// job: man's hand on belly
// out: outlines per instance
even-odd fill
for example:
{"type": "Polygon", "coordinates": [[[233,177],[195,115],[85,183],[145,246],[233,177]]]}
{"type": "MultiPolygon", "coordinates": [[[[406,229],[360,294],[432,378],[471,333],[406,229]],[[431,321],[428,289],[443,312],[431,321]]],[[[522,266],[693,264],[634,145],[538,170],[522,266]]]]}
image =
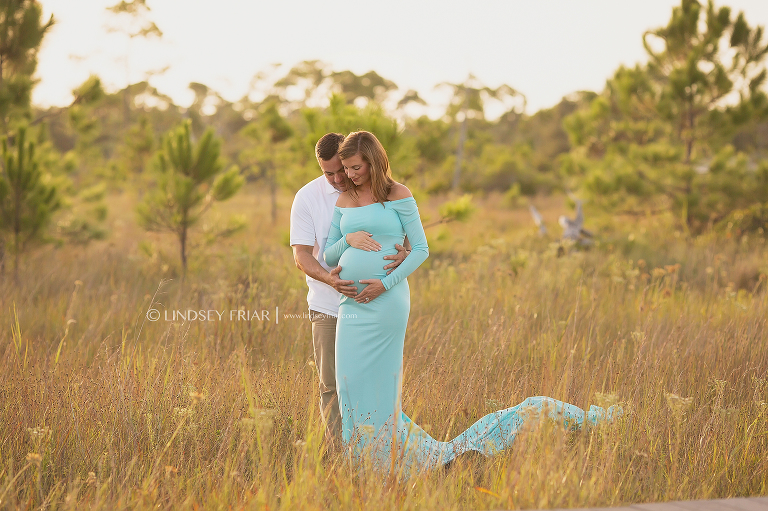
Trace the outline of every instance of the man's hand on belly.
{"type": "Polygon", "coordinates": [[[338,277],[341,270],[341,266],[337,266],[330,271],[328,279],[326,283],[345,296],[353,298],[357,295],[357,289],[353,280],[343,280],[338,277]]]}
{"type": "Polygon", "coordinates": [[[399,244],[395,244],[395,248],[398,250],[397,254],[389,255],[383,257],[383,259],[388,260],[393,260],[394,262],[388,264],[383,267],[383,269],[387,270],[387,276],[398,266],[402,263],[410,252],[404,246],[399,244]]]}

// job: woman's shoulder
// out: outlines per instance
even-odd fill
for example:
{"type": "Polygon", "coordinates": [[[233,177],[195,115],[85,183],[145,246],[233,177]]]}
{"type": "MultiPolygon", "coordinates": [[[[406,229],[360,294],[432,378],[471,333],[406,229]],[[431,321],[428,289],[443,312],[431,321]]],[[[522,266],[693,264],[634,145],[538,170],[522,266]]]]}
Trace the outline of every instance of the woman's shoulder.
{"type": "Polygon", "coordinates": [[[340,193],[335,205],[337,207],[343,208],[352,206],[352,200],[347,193],[340,193]]]}
{"type": "Polygon", "coordinates": [[[400,183],[395,182],[391,189],[387,198],[388,201],[392,201],[404,199],[413,196],[409,189],[404,185],[400,183]]]}

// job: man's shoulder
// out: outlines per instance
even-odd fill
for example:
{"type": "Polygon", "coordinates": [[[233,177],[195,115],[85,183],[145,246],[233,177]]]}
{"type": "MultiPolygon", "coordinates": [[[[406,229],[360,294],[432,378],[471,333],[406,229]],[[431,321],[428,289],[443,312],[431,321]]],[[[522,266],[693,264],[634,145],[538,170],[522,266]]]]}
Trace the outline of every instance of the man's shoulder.
{"type": "Polygon", "coordinates": [[[316,205],[320,204],[324,197],[325,193],[323,188],[323,184],[320,180],[325,181],[325,177],[321,176],[307,183],[296,192],[293,202],[293,208],[300,206],[306,208],[312,208],[316,205]]]}
{"type": "Polygon", "coordinates": [[[321,179],[322,180],[326,179],[322,175],[312,180],[307,183],[298,190],[295,195],[295,198],[304,198],[308,197],[312,195],[316,195],[323,192],[321,179]]]}

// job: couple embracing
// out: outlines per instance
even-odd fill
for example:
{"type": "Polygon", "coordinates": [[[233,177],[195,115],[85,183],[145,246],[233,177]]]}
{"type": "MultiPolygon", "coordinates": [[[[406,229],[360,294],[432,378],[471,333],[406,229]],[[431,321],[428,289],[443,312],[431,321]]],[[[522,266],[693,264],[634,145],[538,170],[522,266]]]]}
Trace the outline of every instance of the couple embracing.
{"type": "Polygon", "coordinates": [[[316,144],[316,156],[323,174],[297,191],[291,210],[290,240],[296,264],[306,275],[315,360],[320,379],[321,407],[327,437],[332,444],[344,446],[357,458],[366,452],[376,466],[387,467],[395,456],[410,470],[423,470],[445,465],[462,453],[476,451],[488,456],[509,447],[533,407],[568,427],[579,427],[586,421],[592,424],[612,416],[615,410],[591,407],[589,413],[575,406],[547,397],[531,397],[514,407],[487,414],[453,440],[445,442],[436,441],[410,420],[401,407],[403,348],[410,307],[410,294],[407,278],[429,256],[428,245],[415,200],[407,187],[393,180],[386,151],[373,133],[359,130],[346,136],[335,133],[325,134],[316,144]]]}

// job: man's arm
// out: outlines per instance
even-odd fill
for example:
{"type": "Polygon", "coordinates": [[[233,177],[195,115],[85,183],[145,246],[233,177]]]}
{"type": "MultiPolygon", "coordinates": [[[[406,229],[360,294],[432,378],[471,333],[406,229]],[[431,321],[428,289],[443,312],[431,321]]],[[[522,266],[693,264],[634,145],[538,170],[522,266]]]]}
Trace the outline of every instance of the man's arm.
{"type": "Polygon", "coordinates": [[[312,253],[314,247],[305,245],[292,245],[295,264],[304,273],[314,279],[327,284],[335,289],[340,293],[353,298],[357,293],[357,288],[353,285],[355,281],[349,280],[341,280],[338,275],[341,270],[340,265],[329,272],[325,270],[312,253]]]}
{"type": "Polygon", "coordinates": [[[290,239],[296,266],[307,275],[321,282],[328,284],[339,292],[351,297],[355,296],[357,291],[356,287],[352,286],[353,281],[341,281],[338,276],[341,269],[340,266],[328,273],[312,254],[316,237],[311,209],[303,194],[306,188],[302,188],[295,197],[291,208],[290,225],[290,239]]]}
{"type": "Polygon", "coordinates": [[[406,257],[410,254],[411,248],[410,242],[407,235],[404,240],[404,246],[396,243],[395,248],[398,250],[397,254],[385,256],[384,255],[383,259],[388,260],[393,260],[394,262],[388,264],[383,267],[383,269],[387,270],[387,276],[398,266],[404,261],[406,257]]]}

